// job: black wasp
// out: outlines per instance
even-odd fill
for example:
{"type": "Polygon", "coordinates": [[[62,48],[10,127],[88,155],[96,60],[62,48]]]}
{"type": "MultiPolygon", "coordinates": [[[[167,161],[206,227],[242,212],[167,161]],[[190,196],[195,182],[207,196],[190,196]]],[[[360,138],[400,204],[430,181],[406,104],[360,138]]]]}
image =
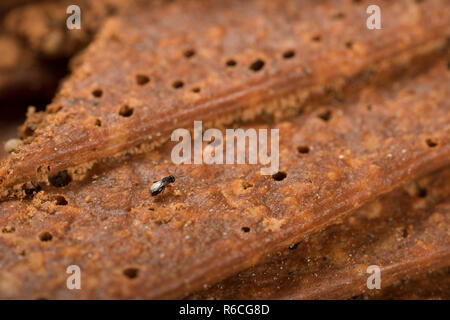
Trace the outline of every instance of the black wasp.
{"type": "Polygon", "coordinates": [[[152,184],[150,188],[151,194],[153,196],[155,196],[159,194],[164,191],[165,187],[170,184],[174,182],[175,182],[175,177],[171,175],[166,177],[165,177],[158,181],[156,181],[152,184]]]}

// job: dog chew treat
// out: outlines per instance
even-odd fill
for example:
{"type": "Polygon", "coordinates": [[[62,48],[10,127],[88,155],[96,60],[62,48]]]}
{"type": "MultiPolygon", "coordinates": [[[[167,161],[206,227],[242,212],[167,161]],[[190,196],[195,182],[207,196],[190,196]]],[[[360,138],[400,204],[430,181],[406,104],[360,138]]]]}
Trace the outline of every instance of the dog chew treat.
{"type": "Polygon", "coordinates": [[[425,273],[417,277],[400,280],[396,283],[384,289],[370,292],[369,293],[356,298],[360,299],[381,300],[416,300],[420,299],[422,300],[426,299],[431,300],[450,300],[450,267],[448,267],[438,271],[425,273]]]}
{"type": "Polygon", "coordinates": [[[134,0],[130,1],[114,0],[99,0],[95,1],[83,0],[76,1],[64,0],[32,3],[12,10],[5,18],[5,28],[11,33],[20,36],[34,52],[43,56],[50,58],[66,58],[70,57],[83,48],[91,41],[97,31],[108,17],[134,9],[138,6],[146,4],[145,10],[153,10],[150,6],[151,1],[147,0],[134,0]],[[66,24],[68,18],[73,12],[67,14],[67,8],[75,4],[80,8],[81,14],[81,28],[69,30],[66,24]]]}
{"type": "Polygon", "coordinates": [[[380,266],[381,289],[401,279],[445,267],[450,266],[450,167],[416,182],[410,183],[366,205],[341,224],[332,226],[289,248],[273,254],[267,262],[248,269],[188,298],[195,299],[344,299],[365,294],[369,295],[379,290],[368,290],[367,279],[372,273],[367,273],[367,268],[372,265],[380,266]]]}
{"type": "Polygon", "coordinates": [[[450,121],[449,74],[445,60],[427,73],[412,79],[392,83],[385,89],[369,87],[362,92],[357,102],[325,105],[315,111],[278,124],[280,132],[280,172],[272,176],[260,175],[260,165],[173,165],[171,159],[172,144],[166,144],[159,150],[97,163],[82,182],[72,178],[77,172],[69,170],[51,178],[51,186],[24,184],[24,193],[33,199],[4,201],[0,203],[0,225],[15,231],[1,234],[2,271],[0,275],[0,292],[3,297],[33,297],[40,295],[56,298],[166,298],[183,297],[208,284],[213,284],[262,261],[270,254],[303,240],[307,236],[341,220],[366,203],[413,179],[450,164],[449,125],[450,121]],[[74,264],[81,267],[84,281],[82,290],[66,290],[66,267],[74,264]],[[161,194],[152,198],[150,190],[151,183],[173,174],[177,179],[161,194]]]}
{"type": "Polygon", "coordinates": [[[406,0],[381,2],[383,9],[383,29],[374,31],[366,28],[365,4],[356,4],[350,1],[324,1],[319,4],[315,1],[225,1],[171,3],[159,10],[140,11],[130,16],[120,17],[109,21],[89,48],[72,76],[64,84],[46,113],[32,129],[25,126],[25,145],[0,166],[0,189],[6,189],[31,180],[39,182],[63,170],[83,165],[121,153],[141,151],[167,140],[174,128],[191,127],[193,120],[205,120],[205,126],[212,125],[219,126],[237,120],[249,120],[261,113],[287,117],[300,111],[313,93],[338,91],[345,84],[352,86],[364,81],[365,75],[392,68],[399,65],[410,66],[412,57],[437,50],[446,44],[446,37],[449,33],[450,12],[442,9],[448,1],[427,1],[422,3],[406,0]]]}

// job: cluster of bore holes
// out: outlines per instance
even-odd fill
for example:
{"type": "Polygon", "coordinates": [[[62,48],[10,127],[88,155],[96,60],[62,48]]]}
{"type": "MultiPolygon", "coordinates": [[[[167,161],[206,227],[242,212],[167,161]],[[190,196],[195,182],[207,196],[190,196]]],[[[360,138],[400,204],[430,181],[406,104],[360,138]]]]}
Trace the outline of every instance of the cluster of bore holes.
{"type": "Polygon", "coordinates": [[[52,234],[50,232],[46,231],[39,233],[39,240],[43,242],[48,242],[52,240],[53,238],[52,234]]]}
{"type": "MultiPolygon", "coordinates": [[[[257,59],[250,64],[249,69],[254,72],[257,72],[263,69],[265,65],[265,61],[261,59],[257,59]]],[[[141,74],[136,74],[136,82],[139,86],[143,86],[149,83],[150,79],[147,75],[141,74]]],[[[184,58],[190,59],[196,55],[196,51],[193,49],[189,49],[183,52],[184,58]]],[[[293,58],[296,54],[294,50],[286,50],[282,55],[283,59],[289,59],[293,58]]],[[[184,87],[184,82],[180,80],[177,80],[172,83],[172,87],[175,89],[180,89],[184,87]]],[[[237,66],[237,61],[234,59],[229,59],[225,62],[225,66],[231,68],[237,66]]],[[[97,98],[101,98],[104,92],[100,89],[96,89],[92,91],[92,95],[97,98]]],[[[332,16],[333,19],[343,19],[345,16],[341,11],[332,16]]],[[[314,42],[321,42],[321,35],[315,35],[310,39],[314,42]]],[[[353,41],[348,41],[344,45],[349,49],[353,49],[353,41]]],[[[131,113],[127,112],[119,112],[120,116],[128,117],[132,115],[132,110],[131,113]]],[[[199,87],[195,87],[190,90],[195,93],[199,93],[202,89],[199,87]]],[[[360,0],[354,0],[355,3],[360,3],[360,0]]]]}
{"type": "Polygon", "coordinates": [[[139,269],[135,268],[127,268],[123,270],[123,275],[129,279],[134,279],[138,277],[139,273],[139,269]]]}
{"type": "MultiPolygon", "coordinates": [[[[249,69],[255,72],[262,70],[266,63],[261,59],[256,59],[249,67],[249,69]]],[[[136,82],[139,86],[143,86],[149,83],[151,79],[147,75],[141,74],[136,74],[136,82]]],[[[172,83],[172,87],[175,89],[180,89],[184,87],[185,83],[181,80],[177,80],[172,83]]],[[[289,50],[283,53],[283,59],[289,59],[295,56],[295,52],[293,50],[289,50]]],[[[196,53],[194,49],[189,49],[184,52],[184,56],[187,58],[192,58],[196,53]]],[[[101,98],[104,92],[100,89],[96,89],[92,91],[92,95],[96,98],[101,98]]],[[[230,59],[226,61],[226,67],[235,67],[237,64],[236,60],[230,59]]],[[[201,91],[201,88],[197,86],[197,87],[192,88],[191,92],[198,93],[201,91]]],[[[127,117],[131,115],[125,112],[119,112],[120,115],[127,117]]]]}

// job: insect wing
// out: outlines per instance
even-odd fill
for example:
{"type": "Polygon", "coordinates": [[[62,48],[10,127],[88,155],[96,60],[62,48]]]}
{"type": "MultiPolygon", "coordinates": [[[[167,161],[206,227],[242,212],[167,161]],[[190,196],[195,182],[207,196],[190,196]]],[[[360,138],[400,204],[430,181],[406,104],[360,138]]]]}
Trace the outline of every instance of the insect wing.
{"type": "Polygon", "coordinates": [[[153,196],[158,194],[162,191],[164,187],[164,183],[161,181],[157,181],[151,185],[150,190],[153,196]]]}

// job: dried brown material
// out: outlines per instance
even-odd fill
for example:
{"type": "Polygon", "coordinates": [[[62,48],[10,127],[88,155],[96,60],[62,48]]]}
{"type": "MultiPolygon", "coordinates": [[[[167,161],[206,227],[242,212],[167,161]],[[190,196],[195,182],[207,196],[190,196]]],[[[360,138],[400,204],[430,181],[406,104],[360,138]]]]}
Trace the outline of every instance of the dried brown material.
{"type": "Polygon", "coordinates": [[[11,139],[15,139],[17,136],[17,129],[18,123],[15,121],[0,121],[0,159],[2,159],[6,158],[8,154],[6,151],[5,145],[7,141],[11,139]]]}
{"type": "MultiPolygon", "coordinates": [[[[366,298],[363,294],[375,298],[382,298],[394,289],[387,290],[388,286],[399,280],[444,267],[450,266],[450,191],[450,168],[448,168],[397,190],[365,206],[341,224],[330,227],[289,248],[271,255],[267,262],[251,268],[229,278],[207,289],[187,297],[191,299],[345,299],[353,297],[366,298]],[[372,265],[378,265],[381,270],[381,290],[369,290],[366,285],[368,277],[367,268],[372,265]],[[411,184],[420,188],[427,191],[426,196],[415,192],[411,192],[411,184]]],[[[439,280],[444,283],[450,280],[448,276],[439,280]]],[[[415,292],[410,292],[410,296],[414,297],[415,292]]]]}
{"type": "Polygon", "coordinates": [[[30,180],[45,181],[48,175],[132,150],[139,145],[143,151],[165,140],[175,128],[190,127],[193,120],[205,120],[217,126],[237,120],[249,120],[263,113],[286,117],[300,112],[312,96],[328,93],[337,94],[344,87],[363,82],[368,75],[411,65],[411,58],[441,49],[449,32],[450,11],[442,9],[447,1],[429,1],[418,3],[409,0],[383,1],[383,28],[374,32],[367,29],[364,23],[367,17],[362,3],[329,1],[275,1],[252,0],[248,1],[196,1],[170,4],[158,10],[145,10],[129,16],[110,20],[88,50],[71,78],[65,83],[40,124],[21,151],[2,164],[0,170],[0,188],[7,188],[30,180]],[[131,116],[122,116],[122,108],[133,110],[131,116]],[[336,13],[342,13],[341,18],[335,20],[336,13]],[[102,126],[91,125],[100,121],[102,126]]]}
{"type": "MultiPolygon", "coordinates": [[[[172,144],[168,144],[158,151],[97,164],[90,179],[78,182],[73,177],[81,172],[64,171],[52,177],[53,187],[37,186],[31,183],[23,186],[23,192],[33,200],[0,202],[0,225],[13,227],[16,232],[1,234],[2,271],[0,275],[0,293],[2,297],[32,297],[43,295],[52,298],[160,298],[181,297],[263,261],[266,256],[300,241],[309,235],[341,220],[369,201],[422,174],[449,164],[450,154],[450,130],[449,72],[445,61],[427,73],[416,78],[391,84],[387,89],[368,88],[362,93],[359,102],[330,105],[277,126],[280,130],[280,162],[281,180],[261,175],[257,165],[172,165],[170,158],[172,144]],[[83,271],[84,284],[82,291],[66,290],[66,267],[72,264],[78,264],[83,271]],[[157,197],[151,197],[149,188],[152,182],[173,173],[178,179],[157,197]],[[297,152],[299,146],[308,147],[309,152],[297,152]],[[322,116],[327,110],[330,114],[326,122],[322,116]]],[[[434,228],[449,215],[439,214],[434,228]]],[[[415,252],[434,252],[431,247],[419,248],[415,252]]]]}
{"type": "MultiPolygon", "coordinates": [[[[0,15],[6,14],[5,13],[9,10],[15,7],[29,3],[33,2],[33,0],[2,0],[0,3],[0,15]]],[[[34,0],[34,2],[38,2],[35,0],[34,0]]]]}
{"type": "Polygon", "coordinates": [[[441,270],[433,272],[428,272],[419,276],[401,280],[390,286],[384,289],[366,294],[357,298],[376,300],[374,299],[393,300],[415,300],[419,299],[438,300],[450,300],[450,266],[441,270]]]}
{"type": "Polygon", "coordinates": [[[55,90],[57,83],[61,75],[61,71],[49,67],[41,61],[25,47],[13,36],[4,33],[0,35],[0,97],[0,109],[8,111],[8,104],[4,101],[8,101],[10,105],[14,106],[15,104],[10,102],[14,99],[17,100],[23,100],[27,95],[28,98],[40,96],[48,96],[55,90]]]}
{"type": "Polygon", "coordinates": [[[146,5],[145,10],[151,10],[150,4],[154,5],[159,1],[141,0],[98,0],[94,1],[86,0],[73,1],[67,0],[54,1],[38,2],[23,6],[9,12],[5,19],[5,27],[11,34],[15,34],[23,38],[32,51],[38,54],[51,58],[66,58],[70,57],[83,48],[91,41],[97,31],[108,17],[131,10],[136,10],[138,6],[146,5]],[[69,6],[74,4],[79,6],[81,11],[81,29],[77,30],[67,30],[66,21],[69,16],[65,11],[69,6]]]}

